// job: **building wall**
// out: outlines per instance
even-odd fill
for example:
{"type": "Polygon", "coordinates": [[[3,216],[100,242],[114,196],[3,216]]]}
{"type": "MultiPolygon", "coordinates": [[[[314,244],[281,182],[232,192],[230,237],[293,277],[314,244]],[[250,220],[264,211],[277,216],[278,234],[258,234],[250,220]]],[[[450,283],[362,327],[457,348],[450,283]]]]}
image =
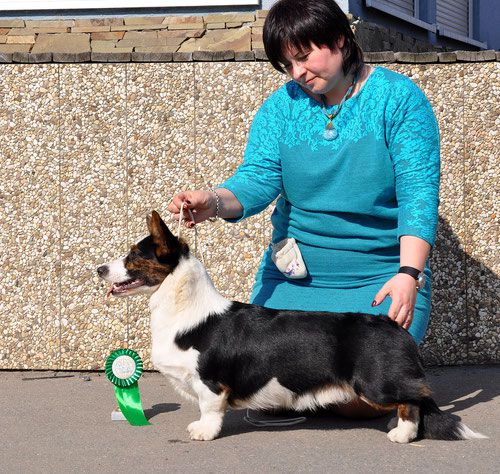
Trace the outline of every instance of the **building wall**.
{"type": "MultiPolygon", "coordinates": [[[[268,10],[196,15],[169,15],[78,18],[59,18],[55,20],[14,18],[0,18],[0,63],[13,62],[23,63],[108,61],[170,61],[185,60],[185,54],[196,52],[195,59],[212,60],[216,51],[218,60],[242,60],[265,59],[263,39],[263,27],[268,10]]],[[[367,52],[378,52],[382,51],[419,53],[424,52],[439,52],[443,49],[409,34],[402,33],[396,28],[388,28],[347,15],[360,47],[367,52]]],[[[494,51],[488,51],[488,60],[494,60],[496,56],[494,51]]]]}
{"type": "MultiPolygon", "coordinates": [[[[479,50],[480,48],[472,45],[436,34],[373,8],[366,7],[365,0],[349,0],[349,13],[365,21],[396,30],[405,35],[413,37],[421,41],[427,41],[435,46],[448,50],[479,50]]],[[[487,43],[486,49],[500,50],[500,14],[497,0],[475,0],[474,6],[475,12],[473,22],[473,38],[479,41],[487,43]]],[[[432,24],[435,23],[436,0],[420,0],[420,19],[432,24]]]]}
{"type": "MultiPolygon", "coordinates": [[[[277,0],[261,0],[258,7],[254,5],[201,7],[142,8],[90,10],[46,10],[28,11],[24,10],[10,11],[0,11],[0,18],[46,19],[69,18],[96,18],[112,16],[118,17],[125,16],[140,16],[144,17],[162,15],[203,15],[226,12],[254,12],[257,8],[268,11],[277,0]]],[[[365,6],[365,0],[336,0],[345,13],[349,13],[365,22],[391,29],[416,40],[434,45],[433,49],[428,47],[424,50],[476,50],[481,49],[475,46],[448,38],[442,37],[380,11],[365,6]]],[[[474,38],[479,41],[487,43],[486,49],[500,50],[500,11],[496,0],[475,0],[474,33],[474,38]]],[[[435,0],[420,0],[420,19],[433,23],[435,22],[435,0]]],[[[376,49],[366,49],[372,52],[376,49]]]]}
{"type": "Polygon", "coordinates": [[[488,42],[488,49],[500,50],[500,3],[496,0],[479,0],[479,13],[474,23],[474,28],[478,33],[478,37],[480,41],[488,42]]]}
{"type": "MultiPolygon", "coordinates": [[[[33,64],[0,64],[0,130],[0,265],[2,269],[0,288],[0,369],[101,369],[110,351],[123,346],[135,349],[150,369],[149,314],[145,297],[105,300],[106,287],[96,274],[96,266],[124,254],[127,248],[146,232],[145,215],[155,208],[164,216],[171,196],[185,188],[210,188],[231,175],[241,161],[251,120],[264,99],[286,80],[265,62],[233,62],[33,64]]],[[[380,64],[413,78],[429,97],[441,127],[442,175],[438,239],[432,256],[434,298],[430,326],[422,350],[427,364],[466,364],[499,362],[498,299],[500,265],[498,249],[498,113],[500,73],[499,62],[464,63],[402,64],[392,62],[380,64]]],[[[199,226],[198,249],[216,286],[226,297],[247,301],[262,251],[270,243],[270,209],[239,224],[207,223],[199,226]]],[[[183,233],[195,250],[193,230],[183,233]]]]}

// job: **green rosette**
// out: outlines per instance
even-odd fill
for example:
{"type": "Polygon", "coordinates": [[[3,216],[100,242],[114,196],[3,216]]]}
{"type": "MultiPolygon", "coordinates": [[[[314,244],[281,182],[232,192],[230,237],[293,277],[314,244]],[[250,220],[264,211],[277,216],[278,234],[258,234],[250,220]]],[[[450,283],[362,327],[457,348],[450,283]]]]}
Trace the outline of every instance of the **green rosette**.
{"type": "Polygon", "coordinates": [[[112,352],[106,361],[105,366],[105,372],[109,381],[113,383],[117,402],[124,416],[131,425],[138,426],[150,425],[144,414],[140,397],[138,382],[143,370],[143,364],[141,359],[137,353],[130,349],[119,349],[112,352]]]}

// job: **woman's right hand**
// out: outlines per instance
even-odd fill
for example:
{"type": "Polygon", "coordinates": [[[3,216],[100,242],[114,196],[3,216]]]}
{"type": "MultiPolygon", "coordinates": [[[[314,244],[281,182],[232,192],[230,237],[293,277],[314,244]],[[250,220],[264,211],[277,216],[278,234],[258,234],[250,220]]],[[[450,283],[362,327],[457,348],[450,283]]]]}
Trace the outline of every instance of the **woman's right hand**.
{"type": "Polygon", "coordinates": [[[202,190],[188,190],[177,194],[173,198],[167,209],[172,213],[172,217],[177,221],[179,220],[181,206],[184,201],[183,215],[185,226],[191,228],[196,224],[215,216],[217,207],[217,200],[214,192],[202,190]],[[193,213],[194,221],[191,218],[188,209],[193,213]]]}

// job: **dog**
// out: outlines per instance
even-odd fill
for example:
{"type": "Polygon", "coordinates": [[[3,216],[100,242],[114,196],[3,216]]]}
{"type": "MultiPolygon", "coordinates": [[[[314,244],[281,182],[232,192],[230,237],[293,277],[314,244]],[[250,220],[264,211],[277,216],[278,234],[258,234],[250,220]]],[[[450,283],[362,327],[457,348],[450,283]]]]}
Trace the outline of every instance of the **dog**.
{"type": "Polygon", "coordinates": [[[146,218],[150,234],[132,247],[126,256],[101,266],[97,270],[100,277],[110,284],[108,295],[123,297],[141,293],[150,295],[152,346],[151,360],[155,368],[168,377],[182,395],[198,403],[202,417],[187,427],[191,440],[212,440],[220,434],[225,411],[229,407],[259,409],[312,410],[334,404],[341,404],[359,398],[375,408],[397,409],[397,425],[388,432],[388,438],[395,443],[408,443],[418,438],[454,440],[486,437],[473,431],[452,416],[441,411],[431,396],[416,343],[407,332],[387,317],[358,313],[338,313],[278,310],[228,300],[217,291],[202,264],[192,255],[186,242],[172,234],[157,212],[146,218]]]}

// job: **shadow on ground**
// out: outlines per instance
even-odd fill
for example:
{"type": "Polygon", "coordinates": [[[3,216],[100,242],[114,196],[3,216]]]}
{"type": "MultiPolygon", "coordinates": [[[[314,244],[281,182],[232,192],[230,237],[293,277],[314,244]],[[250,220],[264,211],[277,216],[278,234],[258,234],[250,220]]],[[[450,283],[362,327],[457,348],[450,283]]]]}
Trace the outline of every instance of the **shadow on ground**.
{"type": "MultiPolygon", "coordinates": [[[[437,368],[431,368],[427,370],[427,376],[434,393],[434,399],[445,413],[456,414],[478,404],[489,402],[499,395],[500,389],[498,382],[498,375],[500,375],[500,366],[493,368],[497,376],[491,377],[491,367],[457,367],[443,369],[437,368]],[[487,368],[490,375],[485,377],[487,368]]],[[[295,425],[283,427],[256,427],[244,421],[247,410],[228,410],[225,416],[221,437],[229,437],[252,431],[268,431],[319,430],[349,430],[362,427],[387,433],[387,424],[394,414],[385,415],[379,418],[366,420],[350,419],[340,416],[327,409],[323,409],[315,412],[298,413],[293,411],[265,412],[250,411],[251,418],[258,420],[273,420],[291,418],[303,416],[307,418],[305,422],[295,425]]],[[[151,418],[158,414],[179,409],[179,404],[159,404],[146,411],[146,417],[151,418]]],[[[470,426],[473,430],[481,432],[481,426],[470,426]]]]}

